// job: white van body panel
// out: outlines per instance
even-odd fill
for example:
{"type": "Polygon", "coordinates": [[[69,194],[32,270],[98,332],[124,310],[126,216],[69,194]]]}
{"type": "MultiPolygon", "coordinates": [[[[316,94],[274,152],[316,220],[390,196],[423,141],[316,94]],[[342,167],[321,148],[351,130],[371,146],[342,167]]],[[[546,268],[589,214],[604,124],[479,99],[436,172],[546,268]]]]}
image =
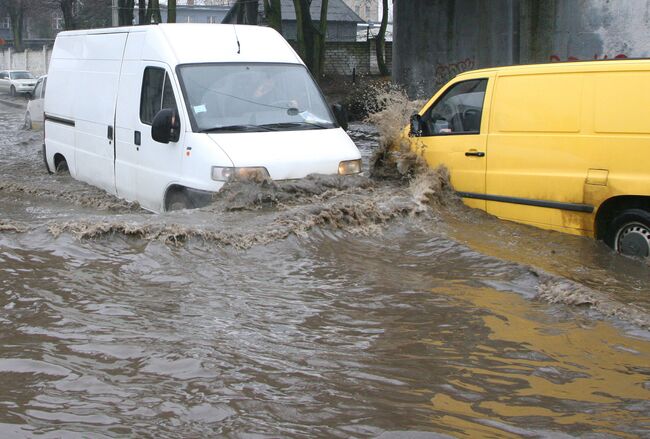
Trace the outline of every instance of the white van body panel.
{"type": "Polygon", "coordinates": [[[224,133],[194,133],[178,75],[177,66],[198,64],[261,63],[304,65],[290,45],[273,29],[255,26],[200,24],[162,24],[158,25],[62,32],[57,35],[50,66],[45,110],[45,158],[50,169],[55,170],[55,156],[65,158],[72,176],[99,187],[126,200],[139,202],[142,207],[157,212],[164,211],[167,191],[173,187],[212,192],[220,190],[224,183],[211,178],[212,167],[265,167],[273,179],[301,178],[313,173],[337,173],[340,161],[360,159],[360,152],[341,128],[308,130],[224,133]],[[141,100],[145,69],[154,69],[165,78],[165,90],[172,89],[181,127],[179,141],[166,144],[155,142],[151,136],[151,121],[142,119],[141,100]]]}

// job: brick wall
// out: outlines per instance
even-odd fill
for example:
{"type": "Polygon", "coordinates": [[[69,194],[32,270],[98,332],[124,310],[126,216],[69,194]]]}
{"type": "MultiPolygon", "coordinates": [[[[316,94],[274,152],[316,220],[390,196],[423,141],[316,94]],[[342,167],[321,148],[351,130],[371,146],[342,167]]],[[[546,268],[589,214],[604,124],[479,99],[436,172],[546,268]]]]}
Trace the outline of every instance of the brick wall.
{"type": "MultiPolygon", "coordinates": [[[[379,74],[376,58],[374,41],[367,41],[365,42],[328,42],[326,46],[324,72],[327,75],[342,75],[351,76],[354,69],[358,75],[379,74]]],[[[386,61],[389,71],[392,69],[392,42],[386,42],[386,61]]]]}

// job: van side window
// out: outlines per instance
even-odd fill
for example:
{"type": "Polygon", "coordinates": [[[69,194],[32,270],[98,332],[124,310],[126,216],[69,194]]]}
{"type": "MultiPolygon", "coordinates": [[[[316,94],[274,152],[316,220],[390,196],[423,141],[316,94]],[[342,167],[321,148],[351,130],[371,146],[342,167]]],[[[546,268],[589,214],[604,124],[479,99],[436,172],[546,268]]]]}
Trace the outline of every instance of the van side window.
{"type": "Polygon", "coordinates": [[[425,113],[422,117],[422,124],[423,136],[429,136],[463,134],[479,134],[485,94],[488,79],[479,79],[461,82],[454,85],[443,94],[425,113]]]}
{"type": "Polygon", "coordinates": [[[144,72],[141,96],[140,117],[142,123],[151,125],[154,117],[161,109],[168,108],[176,109],[177,107],[170,80],[165,70],[161,68],[147,67],[144,72]]]}

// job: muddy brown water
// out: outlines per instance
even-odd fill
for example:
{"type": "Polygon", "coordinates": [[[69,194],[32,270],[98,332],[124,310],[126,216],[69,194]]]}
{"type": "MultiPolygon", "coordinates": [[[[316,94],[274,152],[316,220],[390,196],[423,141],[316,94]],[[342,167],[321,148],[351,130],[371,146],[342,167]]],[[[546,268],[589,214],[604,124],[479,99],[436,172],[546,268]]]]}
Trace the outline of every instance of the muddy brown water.
{"type": "MultiPolygon", "coordinates": [[[[46,175],[40,151],[41,134],[20,130],[22,115],[17,110],[0,107],[0,437],[341,437],[422,438],[449,437],[647,437],[650,427],[649,264],[611,254],[602,243],[500,221],[464,207],[446,192],[423,198],[421,188],[365,178],[347,179],[317,177],[289,185],[232,187],[208,208],[156,216],[68,177],[46,175]]],[[[374,127],[357,123],[351,132],[367,160],[377,145],[374,127]]]]}

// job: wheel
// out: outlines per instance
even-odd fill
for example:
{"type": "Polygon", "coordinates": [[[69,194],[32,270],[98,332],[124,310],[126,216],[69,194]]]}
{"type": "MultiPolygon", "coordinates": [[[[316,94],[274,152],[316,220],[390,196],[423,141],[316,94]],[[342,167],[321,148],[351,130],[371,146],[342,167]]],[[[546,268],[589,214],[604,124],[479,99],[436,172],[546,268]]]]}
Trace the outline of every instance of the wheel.
{"type": "Polygon", "coordinates": [[[55,173],[59,174],[69,174],[69,170],[66,159],[61,159],[56,165],[55,173]]]}
{"type": "Polygon", "coordinates": [[[167,211],[174,211],[194,208],[194,205],[184,191],[180,190],[176,190],[171,192],[167,200],[167,211]]]}
{"type": "Polygon", "coordinates": [[[31,117],[29,112],[26,112],[25,117],[24,123],[24,127],[25,129],[30,130],[32,129],[32,122],[31,117]]]}
{"type": "Polygon", "coordinates": [[[16,91],[15,86],[12,85],[10,89],[10,95],[11,97],[15,97],[16,95],[16,91]]]}
{"type": "Polygon", "coordinates": [[[613,219],[608,228],[605,241],[612,248],[617,252],[625,255],[639,257],[650,257],[650,212],[640,209],[630,209],[622,212],[613,219]]]}

